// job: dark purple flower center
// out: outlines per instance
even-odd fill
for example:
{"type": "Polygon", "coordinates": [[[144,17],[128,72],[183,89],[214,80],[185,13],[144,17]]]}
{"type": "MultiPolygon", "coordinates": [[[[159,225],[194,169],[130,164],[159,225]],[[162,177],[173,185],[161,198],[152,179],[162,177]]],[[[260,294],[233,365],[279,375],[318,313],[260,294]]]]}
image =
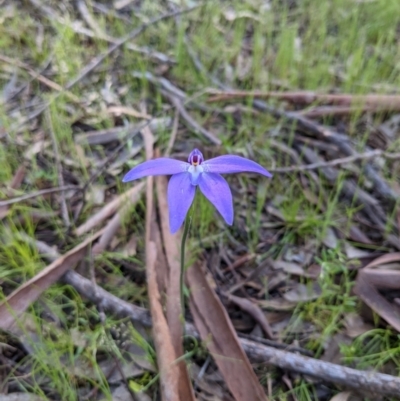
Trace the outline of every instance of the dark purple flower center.
{"type": "Polygon", "coordinates": [[[191,165],[195,166],[199,165],[204,161],[202,153],[197,149],[194,149],[190,154],[188,160],[191,165]]]}

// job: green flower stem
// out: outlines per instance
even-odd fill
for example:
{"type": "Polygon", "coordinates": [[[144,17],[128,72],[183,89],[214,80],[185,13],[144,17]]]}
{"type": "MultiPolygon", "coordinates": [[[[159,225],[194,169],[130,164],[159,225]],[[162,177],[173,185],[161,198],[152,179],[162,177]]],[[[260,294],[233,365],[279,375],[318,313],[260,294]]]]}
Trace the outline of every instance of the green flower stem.
{"type": "Polygon", "coordinates": [[[184,227],[181,244],[181,261],[180,266],[181,264],[180,277],[180,290],[181,312],[181,317],[183,324],[184,322],[185,311],[184,298],[184,283],[185,261],[185,249],[186,241],[189,231],[191,223],[192,217],[191,213],[185,220],[184,227]]]}

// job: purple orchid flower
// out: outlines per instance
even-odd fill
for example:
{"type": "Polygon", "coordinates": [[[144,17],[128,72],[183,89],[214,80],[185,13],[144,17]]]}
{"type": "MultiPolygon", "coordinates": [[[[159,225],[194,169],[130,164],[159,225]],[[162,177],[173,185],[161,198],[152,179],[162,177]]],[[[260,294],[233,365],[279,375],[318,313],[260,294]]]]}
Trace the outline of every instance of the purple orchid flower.
{"type": "Polygon", "coordinates": [[[273,177],[269,172],[256,162],[239,156],[231,155],[219,156],[205,161],[202,154],[198,149],[194,149],[190,154],[187,162],[166,158],[159,158],[142,163],[130,170],[124,177],[122,181],[127,182],[148,176],[167,175],[172,175],[168,185],[169,220],[171,233],[175,233],[181,226],[194,199],[197,185],[203,194],[216,208],[229,226],[233,224],[233,204],[231,191],[226,180],[219,174],[247,172],[258,173],[268,177],[273,177]]]}

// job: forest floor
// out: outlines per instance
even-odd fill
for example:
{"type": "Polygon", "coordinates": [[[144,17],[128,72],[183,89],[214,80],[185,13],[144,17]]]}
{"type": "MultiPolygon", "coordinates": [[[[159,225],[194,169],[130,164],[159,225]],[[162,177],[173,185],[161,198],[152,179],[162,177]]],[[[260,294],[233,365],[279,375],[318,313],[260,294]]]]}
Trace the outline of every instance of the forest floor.
{"type": "Polygon", "coordinates": [[[243,1],[186,2],[139,0],[92,1],[0,0],[0,400],[167,400],[176,386],[180,399],[223,400],[311,400],[400,399],[400,206],[400,2],[395,0],[243,1]],[[193,148],[201,149],[206,159],[229,153],[252,159],[273,173],[272,179],[252,174],[226,175],[234,200],[234,224],[228,227],[212,205],[200,193],[196,197],[187,246],[185,301],[186,334],[181,348],[179,309],[179,233],[172,237],[167,228],[166,180],[122,182],[123,175],[136,165],[160,154],[185,161],[193,148]]]}

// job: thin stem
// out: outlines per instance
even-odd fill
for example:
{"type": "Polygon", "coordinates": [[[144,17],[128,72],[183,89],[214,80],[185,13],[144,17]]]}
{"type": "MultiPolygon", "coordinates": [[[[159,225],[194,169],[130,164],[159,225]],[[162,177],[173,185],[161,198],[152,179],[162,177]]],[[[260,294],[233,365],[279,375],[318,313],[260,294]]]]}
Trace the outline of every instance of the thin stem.
{"type": "Polygon", "coordinates": [[[180,293],[181,309],[181,313],[182,321],[184,322],[185,311],[184,300],[184,283],[185,261],[185,249],[186,241],[189,231],[191,223],[192,217],[191,213],[185,220],[183,234],[181,244],[181,257],[180,284],[180,293]]]}

